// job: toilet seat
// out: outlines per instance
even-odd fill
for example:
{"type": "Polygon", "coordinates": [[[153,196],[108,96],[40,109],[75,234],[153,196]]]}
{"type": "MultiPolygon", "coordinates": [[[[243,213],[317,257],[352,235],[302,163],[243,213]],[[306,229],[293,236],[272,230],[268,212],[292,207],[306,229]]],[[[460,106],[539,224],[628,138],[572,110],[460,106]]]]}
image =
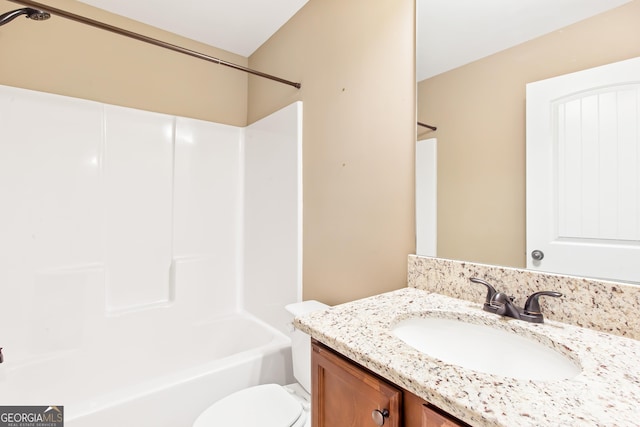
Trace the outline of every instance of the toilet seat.
{"type": "Polygon", "coordinates": [[[213,404],[200,415],[194,423],[192,427],[220,427],[224,426],[245,427],[291,427],[295,426],[303,414],[303,407],[293,396],[280,385],[274,384],[265,384],[241,390],[230,395],[213,404]]]}

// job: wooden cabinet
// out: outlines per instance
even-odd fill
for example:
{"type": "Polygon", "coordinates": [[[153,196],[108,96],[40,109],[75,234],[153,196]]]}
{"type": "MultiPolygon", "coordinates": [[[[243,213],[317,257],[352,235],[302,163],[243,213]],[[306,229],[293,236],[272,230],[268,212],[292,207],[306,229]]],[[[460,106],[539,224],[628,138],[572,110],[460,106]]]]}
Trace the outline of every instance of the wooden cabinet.
{"type": "Polygon", "coordinates": [[[312,349],[312,427],[374,427],[380,425],[395,427],[470,427],[466,424],[452,417],[415,395],[385,380],[315,340],[312,349]]]}
{"type": "MultiPolygon", "coordinates": [[[[451,417],[429,403],[422,404],[422,417],[420,427],[452,427],[469,426],[465,423],[463,423],[451,417]]],[[[417,423],[415,426],[418,427],[417,423]]]]}
{"type": "Polygon", "coordinates": [[[402,390],[381,379],[339,355],[326,347],[314,342],[312,350],[312,427],[364,427],[380,425],[395,427],[402,427],[401,420],[402,390]],[[374,415],[379,419],[377,424],[374,420],[374,415]]]}

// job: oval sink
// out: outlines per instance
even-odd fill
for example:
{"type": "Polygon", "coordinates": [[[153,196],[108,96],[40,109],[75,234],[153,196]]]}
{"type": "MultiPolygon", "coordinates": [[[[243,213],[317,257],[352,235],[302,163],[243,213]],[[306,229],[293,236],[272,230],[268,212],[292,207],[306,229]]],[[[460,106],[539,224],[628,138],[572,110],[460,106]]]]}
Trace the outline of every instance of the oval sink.
{"type": "Polygon", "coordinates": [[[428,318],[413,318],[402,321],[392,327],[393,334],[412,347],[446,363],[483,373],[519,379],[545,381],[567,379],[574,377],[582,371],[571,360],[553,349],[531,339],[485,325],[479,325],[452,319],[430,317],[428,318]]]}

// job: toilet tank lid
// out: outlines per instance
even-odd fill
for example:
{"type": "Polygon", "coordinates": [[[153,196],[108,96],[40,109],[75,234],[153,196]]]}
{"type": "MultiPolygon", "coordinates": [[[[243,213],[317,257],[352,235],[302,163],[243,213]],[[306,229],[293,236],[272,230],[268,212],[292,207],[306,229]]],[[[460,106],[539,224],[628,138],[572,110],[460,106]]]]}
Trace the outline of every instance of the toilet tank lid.
{"type": "Polygon", "coordinates": [[[322,310],[330,307],[329,306],[318,301],[314,300],[305,301],[289,304],[285,306],[285,309],[295,317],[316,311],[322,310]]]}

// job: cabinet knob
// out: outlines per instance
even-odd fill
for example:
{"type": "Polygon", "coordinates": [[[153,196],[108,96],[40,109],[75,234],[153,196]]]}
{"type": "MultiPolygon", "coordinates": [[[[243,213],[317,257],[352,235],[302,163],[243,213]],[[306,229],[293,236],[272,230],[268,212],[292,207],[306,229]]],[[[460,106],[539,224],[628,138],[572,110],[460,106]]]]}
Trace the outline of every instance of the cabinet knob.
{"type": "Polygon", "coordinates": [[[379,410],[377,409],[372,411],[372,418],[374,422],[377,426],[383,426],[385,422],[385,419],[389,417],[389,412],[387,409],[379,410]]]}

